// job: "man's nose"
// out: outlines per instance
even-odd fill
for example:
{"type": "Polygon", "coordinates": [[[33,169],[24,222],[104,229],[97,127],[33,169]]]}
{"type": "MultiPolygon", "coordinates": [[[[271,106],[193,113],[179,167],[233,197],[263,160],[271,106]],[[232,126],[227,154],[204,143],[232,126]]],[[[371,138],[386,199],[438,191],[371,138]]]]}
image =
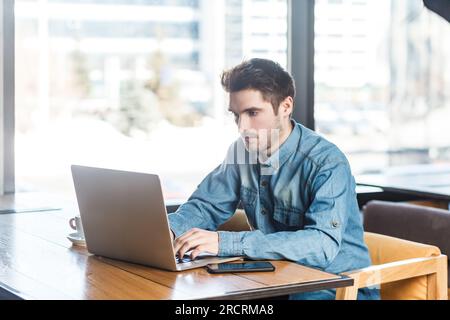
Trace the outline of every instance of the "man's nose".
{"type": "Polygon", "coordinates": [[[240,134],[244,133],[244,132],[248,131],[249,127],[249,125],[248,121],[245,116],[240,115],[238,122],[238,129],[240,134]]]}

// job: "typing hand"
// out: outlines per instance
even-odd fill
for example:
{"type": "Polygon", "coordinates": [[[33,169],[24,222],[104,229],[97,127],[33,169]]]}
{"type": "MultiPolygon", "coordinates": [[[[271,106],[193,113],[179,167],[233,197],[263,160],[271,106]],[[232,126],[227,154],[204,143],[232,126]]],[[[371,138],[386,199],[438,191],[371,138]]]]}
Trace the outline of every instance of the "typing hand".
{"type": "Polygon", "coordinates": [[[219,247],[219,241],[217,232],[208,231],[196,228],[195,228],[188,231],[184,234],[175,240],[174,247],[174,251],[178,256],[182,258],[186,252],[192,250],[191,255],[191,259],[193,260],[202,252],[206,252],[210,253],[214,255],[218,255],[219,247]]]}

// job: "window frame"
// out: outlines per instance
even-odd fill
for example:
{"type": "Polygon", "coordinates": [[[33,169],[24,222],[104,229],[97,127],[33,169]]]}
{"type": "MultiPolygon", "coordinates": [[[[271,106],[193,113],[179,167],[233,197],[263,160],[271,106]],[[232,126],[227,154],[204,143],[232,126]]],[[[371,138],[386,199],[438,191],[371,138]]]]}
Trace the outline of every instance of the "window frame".
{"type": "Polygon", "coordinates": [[[314,24],[315,20],[314,16],[315,0],[289,0],[288,19],[289,28],[288,29],[288,68],[294,78],[296,89],[295,107],[293,114],[293,118],[311,130],[315,130],[314,107],[315,84],[314,79],[314,58],[315,54],[314,49],[314,24]]]}
{"type": "Polygon", "coordinates": [[[1,19],[0,28],[0,120],[0,154],[1,158],[0,162],[0,194],[7,194],[15,192],[15,154],[14,150],[15,132],[15,112],[14,97],[15,91],[14,87],[15,83],[14,64],[15,42],[15,37],[14,4],[14,0],[4,0],[0,2],[0,15],[1,19]]]}

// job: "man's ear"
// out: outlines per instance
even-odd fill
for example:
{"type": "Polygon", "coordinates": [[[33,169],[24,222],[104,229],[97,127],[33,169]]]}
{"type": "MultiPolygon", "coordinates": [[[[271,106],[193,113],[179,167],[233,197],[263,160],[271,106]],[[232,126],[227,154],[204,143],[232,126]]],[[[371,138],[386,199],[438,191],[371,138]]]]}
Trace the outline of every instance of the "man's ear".
{"type": "Polygon", "coordinates": [[[284,116],[290,117],[292,115],[294,102],[292,97],[288,96],[282,102],[279,107],[279,113],[282,112],[280,113],[284,116]]]}

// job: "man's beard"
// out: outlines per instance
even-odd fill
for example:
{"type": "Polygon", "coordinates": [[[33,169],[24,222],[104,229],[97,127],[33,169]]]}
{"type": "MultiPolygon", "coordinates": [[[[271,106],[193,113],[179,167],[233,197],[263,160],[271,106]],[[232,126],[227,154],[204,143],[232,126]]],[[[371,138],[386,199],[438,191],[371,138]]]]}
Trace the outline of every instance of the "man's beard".
{"type": "Polygon", "coordinates": [[[278,147],[279,145],[281,130],[280,128],[277,128],[268,130],[266,129],[259,130],[258,134],[243,138],[245,147],[248,152],[254,157],[258,158],[260,162],[264,162],[271,156],[273,151],[272,146],[278,147]]]}

